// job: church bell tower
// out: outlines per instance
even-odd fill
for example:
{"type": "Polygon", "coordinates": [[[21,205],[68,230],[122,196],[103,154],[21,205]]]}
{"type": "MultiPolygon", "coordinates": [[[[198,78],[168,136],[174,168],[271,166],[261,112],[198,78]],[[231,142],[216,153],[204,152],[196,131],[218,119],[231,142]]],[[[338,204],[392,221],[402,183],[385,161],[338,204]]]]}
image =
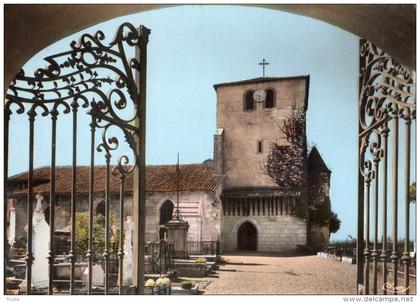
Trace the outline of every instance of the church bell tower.
{"type": "Polygon", "coordinates": [[[227,251],[240,250],[279,251],[291,249],[296,249],[298,245],[305,245],[307,241],[307,223],[295,216],[296,208],[299,198],[299,193],[290,189],[281,188],[264,172],[264,165],[273,143],[281,145],[288,145],[285,135],[280,131],[281,122],[296,109],[306,112],[308,107],[309,76],[295,76],[293,77],[263,77],[213,85],[217,95],[217,128],[214,138],[214,160],[216,173],[225,174],[222,196],[223,219],[222,237],[223,249],[227,251]]]}

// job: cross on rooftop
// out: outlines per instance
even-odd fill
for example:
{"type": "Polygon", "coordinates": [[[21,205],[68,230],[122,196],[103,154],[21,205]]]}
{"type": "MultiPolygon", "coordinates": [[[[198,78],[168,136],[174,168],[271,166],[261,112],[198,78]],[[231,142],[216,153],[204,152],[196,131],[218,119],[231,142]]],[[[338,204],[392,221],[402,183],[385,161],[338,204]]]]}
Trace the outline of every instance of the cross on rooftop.
{"type": "Polygon", "coordinates": [[[265,60],[265,57],[264,59],[263,57],[262,62],[257,63],[260,65],[262,65],[263,71],[263,77],[265,77],[265,66],[270,64],[265,60]]]}

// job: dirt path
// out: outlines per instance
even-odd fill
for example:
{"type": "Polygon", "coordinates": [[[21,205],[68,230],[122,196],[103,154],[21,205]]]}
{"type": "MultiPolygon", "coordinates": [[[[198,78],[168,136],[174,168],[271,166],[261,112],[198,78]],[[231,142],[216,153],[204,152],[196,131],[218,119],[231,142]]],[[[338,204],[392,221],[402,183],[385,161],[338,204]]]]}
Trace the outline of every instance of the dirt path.
{"type": "Polygon", "coordinates": [[[210,282],[204,290],[204,294],[347,294],[352,295],[356,293],[356,265],[345,264],[316,256],[308,256],[261,254],[257,256],[253,256],[245,254],[232,255],[223,255],[223,258],[227,264],[221,265],[215,276],[205,278],[210,282]]]}

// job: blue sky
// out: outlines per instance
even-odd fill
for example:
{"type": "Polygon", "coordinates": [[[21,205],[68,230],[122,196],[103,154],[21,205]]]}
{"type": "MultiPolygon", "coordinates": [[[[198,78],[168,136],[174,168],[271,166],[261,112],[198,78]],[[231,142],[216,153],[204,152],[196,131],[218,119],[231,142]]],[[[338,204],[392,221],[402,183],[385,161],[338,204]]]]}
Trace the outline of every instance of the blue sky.
{"type": "MultiPolygon", "coordinates": [[[[92,33],[99,29],[111,36],[120,23],[129,22],[136,26],[142,24],[152,29],[148,51],[147,157],[147,164],[171,164],[176,162],[176,153],[180,151],[181,163],[198,163],[213,156],[213,136],[216,126],[216,95],[212,84],[258,77],[262,74],[258,61],[265,57],[270,63],[266,71],[266,76],[310,75],[310,90],[307,123],[308,142],[317,146],[327,165],[332,170],[331,181],[331,199],[333,208],[342,220],[342,226],[338,233],[333,235],[332,239],[345,239],[348,234],[356,235],[357,166],[357,143],[358,37],[326,23],[297,15],[265,9],[236,6],[207,6],[198,5],[161,9],[114,19],[82,31],[92,33]]],[[[79,37],[77,33],[46,48],[30,60],[23,68],[29,71],[45,65],[41,58],[65,49],[71,41],[79,37]]],[[[42,127],[37,127],[36,166],[49,165],[49,131],[42,127]]],[[[27,159],[21,157],[13,160],[13,156],[27,150],[25,143],[12,142],[10,146],[12,156],[9,175],[27,170],[27,159]]],[[[57,165],[67,165],[71,162],[69,137],[63,136],[58,139],[59,153],[57,165]]],[[[11,124],[11,133],[18,137],[26,137],[26,117],[11,124]]],[[[81,138],[79,164],[88,164],[89,158],[86,146],[81,138]]],[[[60,123],[58,131],[65,131],[69,125],[69,121],[60,123]]],[[[38,124],[48,123],[40,118],[38,124]]]]}

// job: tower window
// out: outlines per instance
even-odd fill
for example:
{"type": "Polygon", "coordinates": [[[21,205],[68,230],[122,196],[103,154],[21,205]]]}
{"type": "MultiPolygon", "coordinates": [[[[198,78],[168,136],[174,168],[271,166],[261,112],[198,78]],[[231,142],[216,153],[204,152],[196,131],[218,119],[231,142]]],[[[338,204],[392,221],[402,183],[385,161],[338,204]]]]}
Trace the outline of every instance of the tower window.
{"type": "Polygon", "coordinates": [[[257,141],[257,153],[262,153],[262,141],[257,141]]]}
{"type": "Polygon", "coordinates": [[[252,91],[248,91],[245,96],[244,109],[245,110],[254,110],[254,104],[253,93],[252,91]]]}
{"type": "Polygon", "coordinates": [[[265,104],[265,108],[273,108],[274,106],[274,93],[272,89],[268,89],[267,91],[266,89],[266,97],[265,104]]]}

